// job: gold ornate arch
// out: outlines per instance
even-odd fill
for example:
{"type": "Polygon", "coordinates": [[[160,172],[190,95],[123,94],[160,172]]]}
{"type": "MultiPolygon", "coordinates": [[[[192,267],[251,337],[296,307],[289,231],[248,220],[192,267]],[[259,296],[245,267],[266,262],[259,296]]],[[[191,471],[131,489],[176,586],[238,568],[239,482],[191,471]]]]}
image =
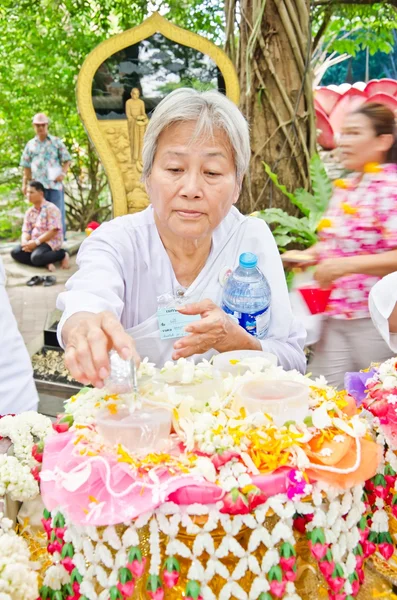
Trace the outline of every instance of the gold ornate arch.
{"type": "Polygon", "coordinates": [[[106,119],[97,119],[92,98],[92,85],[96,72],[105,61],[116,53],[158,33],[177,43],[194,49],[210,57],[218,67],[224,79],[226,87],[226,95],[238,105],[240,92],[237,74],[232,63],[225,53],[211,42],[196,34],[179,28],[162,17],[156,12],[138,26],[114,36],[98,45],[87,57],[78,76],[76,95],[79,113],[88,135],[94,145],[107,174],[111,191],[113,204],[113,217],[141,210],[149,203],[144,186],[140,181],[140,172],[131,157],[129,142],[128,124],[126,120],[106,119]]]}

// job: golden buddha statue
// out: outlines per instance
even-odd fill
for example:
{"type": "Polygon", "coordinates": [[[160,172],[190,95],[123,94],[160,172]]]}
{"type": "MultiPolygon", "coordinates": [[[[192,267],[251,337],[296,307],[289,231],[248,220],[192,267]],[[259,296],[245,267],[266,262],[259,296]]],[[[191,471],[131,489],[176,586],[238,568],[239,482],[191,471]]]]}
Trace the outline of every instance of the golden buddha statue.
{"type": "Polygon", "coordinates": [[[131,98],[126,103],[126,113],[128,124],[128,129],[130,144],[132,162],[136,164],[139,171],[143,170],[142,169],[141,157],[142,155],[143,139],[146,127],[148,123],[148,118],[145,111],[145,106],[143,100],[140,99],[140,92],[138,88],[133,88],[131,91],[131,98]]]}

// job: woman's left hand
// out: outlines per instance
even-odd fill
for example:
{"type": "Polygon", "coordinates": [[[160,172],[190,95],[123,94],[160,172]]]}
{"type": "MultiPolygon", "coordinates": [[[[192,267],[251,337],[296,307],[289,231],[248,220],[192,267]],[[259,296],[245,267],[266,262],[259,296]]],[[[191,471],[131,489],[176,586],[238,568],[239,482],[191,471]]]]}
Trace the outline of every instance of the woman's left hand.
{"type": "Polygon", "coordinates": [[[335,280],[349,274],[349,262],[347,257],[339,258],[325,259],[318,264],[314,273],[314,278],[322,288],[329,288],[335,280]]]}
{"type": "Polygon", "coordinates": [[[175,351],[172,357],[174,361],[182,357],[186,358],[196,354],[203,354],[212,349],[223,352],[240,349],[262,350],[261,343],[247,332],[228,316],[225,312],[209,299],[206,299],[199,302],[180,307],[176,310],[185,315],[201,315],[201,320],[191,322],[184,330],[190,334],[175,342],[174,347],[175,351]]]}

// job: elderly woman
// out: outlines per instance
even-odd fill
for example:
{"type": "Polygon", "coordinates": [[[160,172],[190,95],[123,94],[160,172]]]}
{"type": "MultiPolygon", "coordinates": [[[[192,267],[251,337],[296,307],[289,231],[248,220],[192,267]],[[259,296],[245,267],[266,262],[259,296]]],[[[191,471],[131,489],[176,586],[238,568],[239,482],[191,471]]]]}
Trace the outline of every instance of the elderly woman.
{"type": "Polygon", "coordinates": [[[238,200],[242,182],[250,157],[249,131],[246,121],[236,106],[223,95],[212,91],[200,93],[191,89],[180,89],[168,95],[154,111],[145,135],[143,154],[143,175],[151,205],[141,213],[117,218],[101,226],[82,244],[77,261],[80,269],[67,283],[65,292],[58,297],[58,307],[64,311],[58,330],[60,340],[66,348],[65,361],[73,376],[80,381],[101,387],[109,371],[108,350],[113,347],[124,358],[148,357],[159,366],[166,360],[198,356],[208,358],[215,353],[241,349],[262,350],[276,354],[281,365],[287,369],[305,370],[304,344],[305,332],[293,319],[281,262],[274,239],[266,224],[261,220],[244,216],[233,206],[238,200]],[[267,338],[259,341],[221,311],[223,276],[228,269],[235,269],[241,252],[254,252],[258,257],[258,265],[268,279],[272,294],[271,317],[267,338]],[[181,314],[193,316],[185,330],[189,334],[176,339],[161,339],[158,310],[165,298],[181,297],[184,305],[177,308],[181,314]]]}

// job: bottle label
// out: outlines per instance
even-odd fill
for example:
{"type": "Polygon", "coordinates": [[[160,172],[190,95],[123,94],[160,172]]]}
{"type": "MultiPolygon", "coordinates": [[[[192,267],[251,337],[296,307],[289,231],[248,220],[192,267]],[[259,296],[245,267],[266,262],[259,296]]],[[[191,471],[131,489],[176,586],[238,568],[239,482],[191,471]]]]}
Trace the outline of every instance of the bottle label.
{"type": "Polygon", "coordinates": [[[270,320],[270,305],[263,310],[253,313],[242,313],[231,309],[224,304],[222,304],[222,308],[226,314],[253,336],[259,339],[266,337],[269,328],[270,320]]]}

